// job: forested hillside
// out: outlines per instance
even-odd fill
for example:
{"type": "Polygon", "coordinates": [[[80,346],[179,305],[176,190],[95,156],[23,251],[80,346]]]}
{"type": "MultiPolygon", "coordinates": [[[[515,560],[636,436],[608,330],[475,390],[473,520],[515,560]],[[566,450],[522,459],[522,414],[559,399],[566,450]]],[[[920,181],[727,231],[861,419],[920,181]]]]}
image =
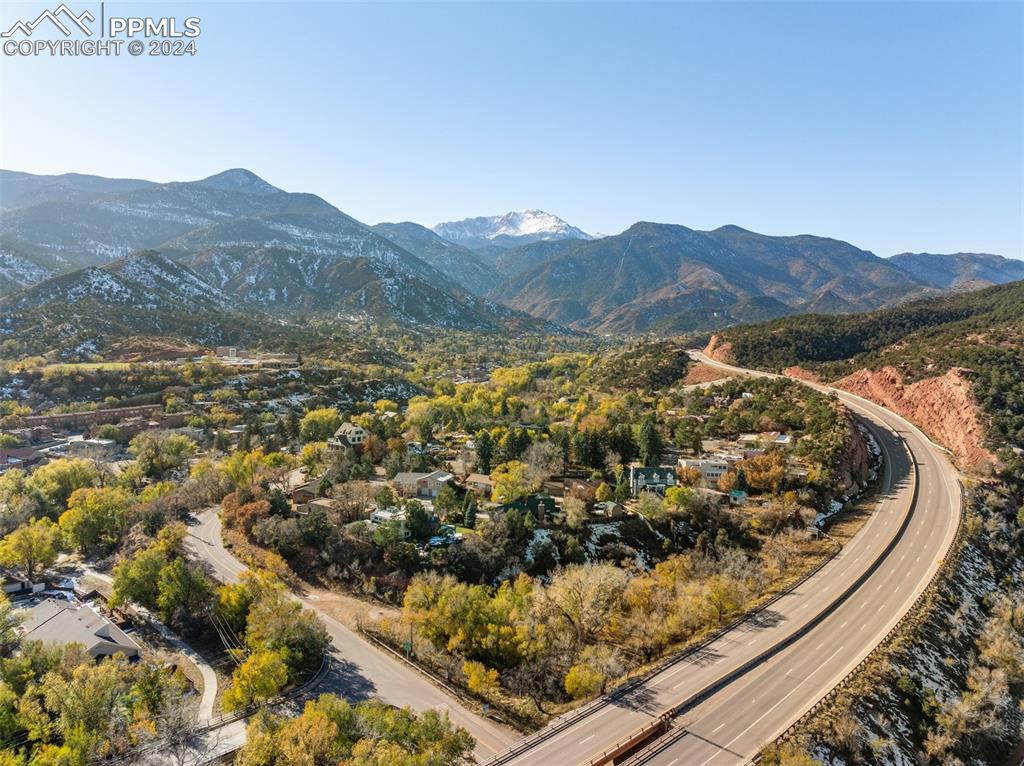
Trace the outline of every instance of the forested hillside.
{"type": "Polygon", "coordinates": [[[974,397],[985,418],[991,448],[1006,450],[1000,455],[1017,476],[1024,476],[1024,465],[1008,448],[1024,446],[1024,282],[1019,281],[966,294],[928,299],[892,309],[859,314],[831,316],[806,315],[783,318],[759,325],[731,328],[717,336],[716,346],[739,365],[778,370],[798,365],[827,380],[838,380],[862,369],[896,368],[905,384],[942,375],[954,368],[966,368],[974,397]]]}

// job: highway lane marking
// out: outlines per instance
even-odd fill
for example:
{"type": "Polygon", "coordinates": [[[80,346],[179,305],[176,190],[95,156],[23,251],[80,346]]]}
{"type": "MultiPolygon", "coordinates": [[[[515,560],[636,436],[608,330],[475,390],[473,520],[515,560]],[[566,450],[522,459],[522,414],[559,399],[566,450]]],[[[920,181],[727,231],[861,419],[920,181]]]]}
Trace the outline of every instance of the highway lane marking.
{"type": "Polygon", "coordinates": [[[595,737],[593,736],[597,736],[593,734],[579,741],[580,745],[584,744],[595,737]]]}
{"type": "Polygon", "coordinates": [[[712,731],[712,735],[716,733],[723,728],[726,724],[722,723],[712,731]]]}
{"type": "Polygon", "coordinates": [[[780,700],[765,712],[749,726],[724,745],[719,747],[719,751],[699,765],[702,766],[707,766],[710,762],[729,749],[732,745],[788,699],[792,695],[806,682],[806,678],[810,677],[830,663],[833,658],[842,651],[846,647],[842,646],[813,671],[802,680],[780,700]]]}

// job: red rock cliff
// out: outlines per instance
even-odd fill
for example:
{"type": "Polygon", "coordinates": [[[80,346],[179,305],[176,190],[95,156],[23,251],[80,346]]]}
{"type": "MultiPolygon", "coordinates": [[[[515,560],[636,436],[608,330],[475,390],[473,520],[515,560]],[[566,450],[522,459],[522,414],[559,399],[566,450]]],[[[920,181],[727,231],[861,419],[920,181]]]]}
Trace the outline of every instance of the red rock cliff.
{"type": "Polygon", "coordinates": [[[704,352],[707,356],[720,362],[731,364],[733,360],[731,352],[732,348],[731,343],[724,341],[719,335],[713,335],[704,350],[704,352]]]}
{"type": "Polygon", "coordinates": [[[837,381],[833,385],[866,398],[890,409],[915,423],[934,439],[952,451],[958,461],[964,468],[977,469],[996,462],[994,455],[984,447],[984,430],[979,411],[972,394],[968,370],[953,368],[943,375],[921,380],[911,384],[905,384],[899,371],[891,366],[872,371],[861,370],[837,381]]]}

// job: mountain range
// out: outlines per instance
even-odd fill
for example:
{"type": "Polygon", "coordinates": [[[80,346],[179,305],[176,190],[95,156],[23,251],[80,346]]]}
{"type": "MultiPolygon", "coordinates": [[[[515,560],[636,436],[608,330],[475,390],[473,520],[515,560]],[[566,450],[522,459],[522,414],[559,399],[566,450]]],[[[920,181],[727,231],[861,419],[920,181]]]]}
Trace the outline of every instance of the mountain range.
{"type": "Polygon", "coordinates": [[[889,257],[889,261],[917,279],[944,290],[957,290],[976,289],[1018,280],[1024,279],[1024,261],[1006,258],[998,255],[973,253],[938,254],[920,253],[903,253],[889,257]]]}
{"type": "MultiPolygon", "coordinates": [[[[0,196],[4,209],[0,231],[0,274],[7,283],[1,293],[12,293],[0,306],[4,311],[23,310],[66,292],[102,299],[108,275],[125,270],[139,252],[158,251],[166,262],[188,270],[182,287],[202,282],[204,294],[226,296],[236,312],[266,312],[279,316],[311,315],[485,331],[505,329],[546,329],[546,323],[472,294],[436,268],[314,195],[283,192],[247,170],[233,169],[199,181],[158,184],[83,176],[42,177],[4,171],[0,178],[0,196]],[[111,260],[121,265],[106,269],[111,260]]],[[[185,295],[181,302],[188,306],[194,296],[185,295]]],[[[117,304],[117,290],[108,299],[117,304]]]]}
{"type": "MultiPolygon", "coordinates": [[[[365,225],[313,194],[284,192],[245,169],[232,169],[198,181],[163,183],[72,174],[48,177],[0,170],[0,308],[4,314],[39,318],[49,305],[138,306],[164,311],[229,312],[279,323],[305,317],[320,321],[358,321],[485,331],[552,331],[564,327],[596,333],[672,333],[710,329],[797,313],[844,313],[884,307],[941,292],[971,289],[1024,278],[1024,262],[987,254],[901,254],[885,259],[841,240],[809,235],[769,237],[731,225],[703,232],[675,224],[638,222],[620,234],[597,238],[545,211],[528,210],[439,224],[431,229],[412,222],[365,225]]],[[[66,334],[87,333],[89,312],[79,312],[66,334]]],[[[23,322],[6,316],[8,329],[23,322]]]]}
{"type": "MultiPolygon", "coordinates": [[[[810,235],[768,236],[730,225],[710,231],[696,231],[680,225],[640,222],[618,235],[588,241],[566,240],[548,257],[535,257],[529,265],[514,271],[502,269],[507,279],[489,296],[512,307],[582,330],[601,333],[651,332],[665,334],[709,329],[798,313],[846,313],[886,307],[946,290],[977,288],[1024,278],[1024,262],[992,255],[900,255],[885,259],[840,240],[810,235]]],[[[516,251],[508,251],[498,258],[507,258],[516,251]]]]}

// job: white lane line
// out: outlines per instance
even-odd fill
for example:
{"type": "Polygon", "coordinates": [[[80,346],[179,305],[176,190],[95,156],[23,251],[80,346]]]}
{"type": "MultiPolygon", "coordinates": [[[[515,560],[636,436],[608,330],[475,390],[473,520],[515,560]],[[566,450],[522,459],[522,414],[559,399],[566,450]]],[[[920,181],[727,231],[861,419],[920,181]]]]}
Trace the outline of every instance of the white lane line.
{"type": "Polygon", "coordinates": [[[593,734],[579,741],[580,745],[584,744],[590,740],[594,738],[595,734],[593,734]]]}
{"type": "Polygon", "coordinates": [[[726,724],[722,723],[712,731],[712,735],[716,733],[723,728],[726,724]]]}
{"type": "Polygon", "coordinates": [[[728,751],[733,744],[762,721],[766,717],[781,705],[801,687],[806,681],[809,678],[831,662],[831,660],[845,648],[841,646],[820,665],[811,672],[783,697],[757,719],[749,726],[724,745],[719,747],[719,751],[700,764],[700,766],[705,766],[724,752],[728,751]]]}

